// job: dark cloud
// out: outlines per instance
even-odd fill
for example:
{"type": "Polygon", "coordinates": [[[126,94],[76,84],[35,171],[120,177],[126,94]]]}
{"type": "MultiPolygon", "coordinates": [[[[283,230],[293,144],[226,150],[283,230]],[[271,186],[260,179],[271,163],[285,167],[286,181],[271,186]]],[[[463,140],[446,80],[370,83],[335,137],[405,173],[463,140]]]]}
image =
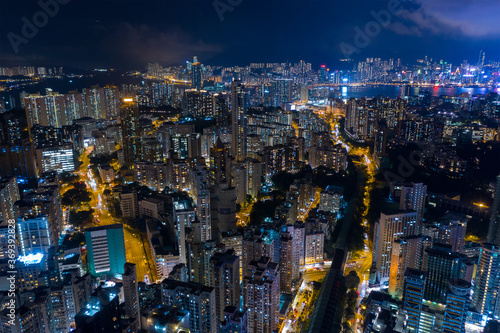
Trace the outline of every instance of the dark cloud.
{"type": "Polygon", "coordinates": [[[463,36],[477,38],[488,38],[500,36],[500,21],[498,18],[500,11],[500,1],[496,0],[413,0],[405,2],[405,9],[401,10],[397,15],[404,21],[393,25],[391,29],[396,32],[405,35],[411,34],[420,36],[423,32],[427,32],[437,35],[448,35],[463,36]]]}
{"type": "Polygon", "coordinates": [[[107,53],[111,57],[117,58],[127,63],[144,63],[153,61],[165,64],[175,64],[182,63],[192,58],[193,54],[207,59],[223,52],[223,45],[207,43],[201,39],[195,38],[178,27],[170,28],[165,32],[160,31],[145,24],[134,25],[126,22],[123,22],[111,27],[100,27],[98,32],[103,34],[104,38],[101,40],[99,49],[107,53]]]}

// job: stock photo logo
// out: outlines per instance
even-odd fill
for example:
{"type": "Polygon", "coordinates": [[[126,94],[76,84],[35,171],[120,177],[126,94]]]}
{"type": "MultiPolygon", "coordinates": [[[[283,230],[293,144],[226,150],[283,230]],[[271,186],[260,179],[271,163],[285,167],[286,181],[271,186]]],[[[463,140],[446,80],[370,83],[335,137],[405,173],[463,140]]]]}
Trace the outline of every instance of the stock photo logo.
{"type": "Polygon", "coordinates": [[[225,21],[224,20],[224,13],[229,12],[233,12],[235,8],[236,7],[240,5],[243,1],[244,0],[214,0],[213,2],[213,6],[221,22],[225,21]]]}
{"type": "Polygon", "coordinates": [[[32,15],[31,19],[25,16],[21,18],[22,25],[20,33],[10,32],[6,35],[15,53],[19,54],[19,46],[22,44],[26,44],[38,34],[39,30],[47,25],[49,21],[49,18],[53,18],[59,13],[60,5],[64,5],[70,2],[70,0],[39,0],[37,3],[41,9],[37,11],[32,15]]]}
{"type": "Polygon", "coordinates": [[[402,9],[401,4],[399,0],[390,0],[387,4],[387,9],[383,9],[377,12],[371,9],[370,14],[374,20],[368,21],[363,28],[358,26],[354,27],[355,36],[354,37],[352,43],[345,42],[341,42],[339,46],[345,58],[349,58],[354,53],[358,54],[371,43],[372,39],[378,36],[381,32],[383,28],[387,28],[391,23],[393,17],[397,15],[402,9]]]}

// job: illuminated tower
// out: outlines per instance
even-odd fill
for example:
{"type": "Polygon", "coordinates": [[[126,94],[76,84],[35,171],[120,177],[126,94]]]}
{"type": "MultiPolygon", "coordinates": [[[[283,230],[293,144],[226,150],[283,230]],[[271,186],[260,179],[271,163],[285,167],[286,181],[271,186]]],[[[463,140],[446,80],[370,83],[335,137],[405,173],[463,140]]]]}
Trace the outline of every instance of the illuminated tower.
{"type": "Polygon", "coordinates": [[[492,317],[495,312],[495,308],[497,303],[497,296],[500,283],[500,249],[495,245],[486,243],[482,246],[479,260],[479,264],[476,275],[472,303],[472,307],[481,314],[492,317]]]}
{"type": "Polygon", "coordinates": [[[217,320],[223,320],[224,312],[225,307],[230,306],[240,307],[240,260],[233,250],[229,250],[224,253],[215,253],[210,259],[210,286],[215,288],[216,316],[217,320]]]}
{"type": "Polygon", "coordinates": [[[426,249],[425,252],[426,258],[424,266],[427,273],[427,282],[424,295],[424,298],[428,301],[444,304],[446,300],[445,295],[447,288],[448,281],[451,279],[460,277],[464,256],[451,251],[451,246],[447,246],[442,244],[437,244],[430,248],[426,249]]]}
{"type": "Polygon", "coordinates": [[[222,142],[219,137],[216,142],[210,153],[210,162],[212,174],[212,182],[216,184],[228,183],[229,185],[231,182],[231,161],[228,149],[225,148],[222,142]]]}
{"type": "Polygon", "coordinates": [[[484,67],[485,57],[485,53],[482,49],[479,54],[479,57],[477,67],[481,69],[484,67]]]}
{"type": "Polygon", "coordinates": [[[191,86],[199,90],[202,86],[202,66],[199,61],[198,63],[197,61],[191,64],[191,86]]]}
{"type": "Polygon", "coordinates": [[[243,280],[243,293],[244,305],[248,310],[248,332],[259,333],[271,333],[278,329],[278,323],[280,280],[279,264],[273,262],[267,257],[262,257],[258,260],[255,260],[250,262],[247,272],[243,280]]]}
{"type": "Polygon", "coordinates": [[[395,212],[382,212],[379,219],[375,224],[374,238],[373,245],[374,243],[373,257],[378,277],[381,283],[389,282],[392,253],[395,241],[399,238],[418,234],[417,212],[413,211],[397,211],[395,212]]]}
{"type": "Polygon", "coordinates": [[[231,89],[231,96],[232,100],[231,104],[232,120],[232,155],[237,160],[242,160],[246,157],[247,147],[246,110],[246,102],[244,86],[240,80],[236,80],[232,82],[231,89]]]}
{"type": "Polygon", "coordinates": [[[418,332],[422,307],[423,296],[426,283],[426,273],[427,272],[411,268],[407,268],[404,277],[403,302],[403,308],[407,314],[407,332],[418,332]]]}
{"type": "Polygon", "coordinates": [[[417,212],[418,216],[417,222],[420,224],[422,223],[425,208],[425,204],[427,191],[427,185],[420,183],[411,183],[411,186],[406,185],[402,186],[401,190],[400,205],[400,210],[413,210],[417,212]]]}
{"type": "Polygon", "coordinates": [[[500,245],[500,227],[499,229],[500,221],[500,174],[496,180],[497,180],[496,185],[491,215],[489,227],[488,238],[488,242],[496,245],[500,245]]]}
{"type": "Polygon", "coordinates": [[[125,161],[127,165],[132,165],[136,161],[140,155],[140,140],[139,117],[139,111],[138,107],[133,98],[124,98],[123,103],[121,107],[121,113],[123,145],[125,157],[125,161]]]}
{"type": "Polygon", "coordinates": [[[136,325],[138,325],[137,330],[141,329],[140,328],[140,309],[139,304],[138,285],[136,268],[136,264],[130,263],[125,263],[124,268],[124,272],[122,278],[124,290],[125,306],[126,316],[135,320],[136,325]]]}

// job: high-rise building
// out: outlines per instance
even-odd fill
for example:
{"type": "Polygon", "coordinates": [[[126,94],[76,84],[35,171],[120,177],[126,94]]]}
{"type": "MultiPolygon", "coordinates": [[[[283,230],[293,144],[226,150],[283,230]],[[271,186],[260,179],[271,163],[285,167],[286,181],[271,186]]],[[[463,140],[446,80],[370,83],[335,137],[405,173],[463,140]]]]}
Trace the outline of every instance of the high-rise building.
{"type": "Polygon", "coordinates": [[[76,277],[72,278],[71,283],[73,291],[73,298],[75,309],[75,313],[80,312],[86,305],[89,302],[91,294],[93,293],[93,286],[94,284],[92,276],[88,273],[80,277],[76,277]]]}
{"type": "Polygon", "coordinates": [[[275,107],[282,106],[284,103],[291,102],[292,98],[292,80],[288,79],[280,79],[271,82],[271,105],[275,107]]]}
{"type": "Polygon", "coordinates": [[[210,194],[210,190],[207,188],[202,188],[198,193],[196,200],[196,215],[200,223],[201,231],[201,238],[202,242],[207,241],[212,239],[212,224],[211,215],[210,194]]]}
{"type": "Polygon", "coordinates": [[[247,131],[246,102],[245,87],[240,80],[234,80],[231,85],[231,93],[232,131],[231,150],[233,157],[237,160],[242,160],[246,157],[247,151],[247,131]]]}
{"type": "Polygon", "coordinates": [[[407,268],[422,269],[422,263],[425,249],[432,246],[432,240],[429,236],[416,235],[414,236],[409,236],[400,238],[393,243],[391,258],[389,285],[389,293],[396,298],[400,298],[402,291],[405,273],[407,268]]]}
{"type": "Polygon", "coordinates": [[[417,220],[420,225],[423,219],[425,207],[426,198],[427,190],[427,185],[423,185],[422,183],[411,183],[411,186],[404,185],[401,187],[400,202],[400,210],[412,210],[416,211],[418,215],[417,220]]]}
{"type": "Polygon", "coordinates": [[[185,116],[186,115],[191,115],[197,118],[200,117],[210,117],[214,115],[213,112],[212,97],[207,90],[200,90],[201,86],[201,82],[198,82],[199,87],[195,89],[189,89],[184,91],[184,97],[182,103],[185,116]]]}
{"type": "Polygon", "coordinates": [[[81,94],[62,94],[55,92],[48,88],[46,91],[47,94],[43,96],[38,93],[36,94],[21,94],[21,101],[26,111],[26,116],[29,128],[36,124],[47,126],[61,127],[64,125],[71,125],[73,120],[83,117],[86,110],[85,103],[85,97],[81,94]]]}
{"type": "Polygon", "coordinates": [[[224,310],[224,315],[219,326],[219,333],[247,333],[247,315],[246,311],[239,311],[237,307],[228,306],[224,310]]]}
{"type": "Polygon", "coordinates": [[[443,324],[443,333],[465,333],[465,324],[470,303],[470,298],[471,284],[465,280],[457,279],[451,279],[448,283],[448,289],[446,293],[446,297],[445,310],[443,324]]]}
{"type": "Polygon", "coordinates": [[[342,207],[343,203],[343,191],[342,187],[331,186],[327,186],[325,190],[320,193],[319,209],[324,211],[331,212],[337,214],[342,207]]]}
{"type": "Polygon", "coordinates": [[[166,279],[161,284],[161,292],[162,304],[166,306],[176,306],[189,313],[189,326],[192,333],[217,333],[218,324],[216,320],[216,316],[215,291],[213,287],[208,287],[198,283],[190,282],[183,282],[166,279]]]}
{"type": "Polygon", "coordinates": [[[243,162],[241,163],[234,163],[232,166],[233,183],[236,190],[236,203],[242,205],[246,204],[247,188],[247,170],[246,166],[243,162]]]}
{"type": "Polygon", "coordinates": [[[163,163],[138,162],[134,164],[134,180],[142,186],[147,186],[156,191],[162,191],[168,185],[169,181],[169,168],[167,163],[163,163]]]}
{"type": "Polygon", "coordinates": [[[290,293],[292,288],[292,279],[293,245],[293,239],[288,232],[282,232],[280,236],[280,291],[283,293],[290,293]]]}
{"type": "Polygon", "coordinates": [[[464,256],[458,253],[451,251],[451,247],[440,244],[436,244],[432,247],[425,250],[424,266],[427,273],[427,281],[424,296],[424,298],[428,301],[445,304],[446,300],[445,296],[449,279],[460,278],[464,259],[464,256]]]}
{"type": "Polygon", "coordinates": [[[212,223],[215,223],[215,227],[219,233],[234,231],[237,229],[236,222],[237,222],[236,215],[236,211],[237,207],[236,202],[236,188],[231,186],[227,183],[220,183],[216,189],[216,195],[215,202],[217,206],[215,208],[216,215],[212,216],[212,223]]]}
{"type": "Polygon", "coordinates": [[[226,249],[230,249],[234,250],[234,254],[239,257],[240,277],[240,282],[243,276],[243,268],[242,270],[243,264],[243,236],[237,231],[227,231],[229,232],[224,232],[220,234],[220,240],[222,244],[224,244],[226,249]]]}
{"type": "Polygon", "coordinates": [[[280,278],[279,265],[273,262],[267,257],[262,257],[257,261],[253,261],[249,264],[247,272],[243,280],[243,297],[244,307],[248,309],[248,325],[247,323],[248,332],[259,333],[271,333],[278,329],[278,314],[279,308],[280,278]]]}
{"type": "Polygon", "coordinates": [[[75,316],[76,330],[83,332],[111,332],[115,333],[122,332],[123,325],[119,303],[119,297],[118,292],[111,288],[104,289],[100,288],[92,294],[85,308],[84,308],[75,316]]]}
{"type": "Polygon", "coordinates": [[[139,110],[137,105],[133,98],[124,98],[121,107],[121,120],[122,130],[123,146],[125,157],[125,161],[127,165],[131,165],[135,162],[138,161],[141,154],[141,149],[139,119],[139,110]]]}
{"type": "Polygon", "coordinates": [[[424,295],[424,291],[426,283],[426,273],[427,272],[411,268],[407,268],[404,277],[403,300],[403,308],[407,314],[407,329],[409,333],[419,332],[420,319],[422,311],[422,304],[424,295]]]}
{"type": "Polygon", "coordinates": [[[482,315],[485,315],[489,317],[494,317],[495,313],[497,313],[497,296],[499,292],[500,284],[500,249],[497,245],[486,243],[482,246],[479,258],[479,262],[474,285],[474,291],[471,306],[482,315]]]}
{"type": "Polygon", "coordinates": [[[200,62],[196,61],[191,64],[191,86],[196,89],[201,89],[202,85],[202,66],[200,62]]]}
{"type": "Polygon", "coordinates": [[[240,261],[234,250],[229,250],[224,253],[215,253],[210,259],[210,286],[215,288],[216,314],[217,321],[222,321],[224,318],[224,309],[228,306],[240,307],[240,261]]]}
{"type": "Polygon", "coordinates": [[[175,228],[176,238],[178,242],[179,254],[179,259],[180,263],[187,263],[188,256],[186,244],[186,228],[191,228],[191,223],[195,221],[195,212],[189,201],[182,201],[174,201],[173,206],[173,213],[175,228]]]}
{"type": "Polygon", "coordinates": [[[305,233],[304,256],[304,264],[313,264],[323,262],[324,248],[324,233],[316,230],[311,230],[313,231],[305,233]]]}
{"type": "Polygon", "coordinates": [[[488,242],[496,245],[500,245],[500,175],[498,175],[496,179],[496,184],[493,202],[490,221],[489,227],[488,238],[488,242]]]}
{"type": "Polygon", "coordinates": [[[217,140],[210,153],[210,164],[212,176],[212,183],[218,184],[225,183],[231,184],[231,161],[228,149],[224,145],[218,136],[217,140]]]}
{"type": "Polygon", "coordinates": [[[294,280],[300,278],[300,267],[305,264],[305,226],[302,222],[297,222],[292,225],[287,225],[287,230],[293,240],[292,248],[293,246],[292,261],[291,265],[292,271],[292,279],[294,280]]]}
{"type": "Polygon", "coordinates": [[[105,273],[113,275],[124,273],[124,267],[126,260],[123,224],[115,224],[111,225],[97,227],[93,227],[85,229],[85,235],[87,250],[87,256],[91,275],[98,276],[105,273]]]}
{"type": "Polygon", "coordinates": [[[35,150],[35,154],[38,168],[38,174],[40,175],[47,172],[55,171],[59,173],[66,172],[71,172],[75,170],[75,162],[73,146],[71,143],[57,146],[38,148],[35,150]]]}
{"type": "Polygon", "coordinates": [[[48,217],[42,214],[41,216],[30,218],[23,218],[19,217],[17,221],[17,229],[19,245],[19,251],[21,255],[26,256],[32,254],[47,254],[50,247],[56,245],[57,239],[54,235],[54,231],[50,229],[48,217]]]}
{"type": "Polygon", "coordinates": [[[7,177],[0,182],[0,220],[0,224],[6,224],[8,220],[16,219],[15,218],[14,203],[20,199],[19,190],[16,177],[7,177]]]}
{"type": "Polygon", "coordinates": [[[417,222],[417,212],[413,211],[401,211],[397,212],[382,212],[379,219],[375,224],[374,237],[374,247],[373,254],[377,275],[377,280],[381,283],[389,282],[392,251],[395,241],[399,238],[412,235],[417,235],[419,232],[419,225],[417,222]]]}
{"type": "Polygon", "coordinates": [[[485,53],[482,49],[479,54],[479,56],[477,66],[479,69],[483,69],[485,62],[485,53]]]}
{"type": "Polygon", "coordinates": [[[126,316],[132,320],[134,324],[135,331],[139,331],[141,324],[140,306],[139,302],[138,285],[137,276],[136,265],[132,263],[125,263],[124,268],[124,272],[122,276],[123,288],[124,288],[125,310],[126,316]]]}
{"type": "Polygon", "coordinates": [[[229,123],[229,98],[226,93],[216,93],[212,95],[212,103],[213,109],[212,114],[216,119],[217,125],[223,126],[227,126],[229,123]]]}
{"type": "Polygon", "coordinates": [[[457,252],[462,253],[465,244],[465,240],[467,225],[469,219],[466,215],[455,213],[448,212],[436,222],[436,226],[438,230],[437,239],[434,241],[443,244],[447,244],[451,246],[453,252],[457,252]]]}
{"type": "Polygon", "coordinates": [[[27,332],[32,333],[45,332],[49,332],[47,317],[47,310],[45,306],[45,302],[36,302],[27,307],[28,306],[23,306],[16,310],[16,315],[13,321],[10,315],[10,309],[6,308],[0,312],[0,332],[5,333],[23,333],[27,332]]]}
{"type": "Polygon", "coordinates": [[[262,257],[269,257],[272,261],[276,262],[278,258],[274,259],[275,249],[275,240],[273,235],[271,231],[265,230],[255,230],[254,232],[245,235],[243,239],[243,272],[246,272],[251,261],[259,260],[262,257]]]}

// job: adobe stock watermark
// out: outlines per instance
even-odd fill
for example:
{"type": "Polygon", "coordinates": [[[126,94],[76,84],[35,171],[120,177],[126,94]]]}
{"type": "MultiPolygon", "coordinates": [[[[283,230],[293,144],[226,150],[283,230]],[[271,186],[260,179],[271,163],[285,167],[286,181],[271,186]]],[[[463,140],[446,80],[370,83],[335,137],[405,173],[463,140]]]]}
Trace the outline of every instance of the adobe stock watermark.
{"type": "Polygon", "coordinates": [[[415,167],[419,166],[425,155],[423,147],[420,145],[418,145],[419,149],[411,151],[407,159],[401,155],[398,157],[399,163],[397,171],[397,174],[390,171],[386,171],[383,175],[390,188],[390,191],[393,192],[395,183],[404,183],[415,171],[415,167]]]}
{"type": "Polygon", "coordinates": [[[377,12],[373,10],[369,12],[374,19],[375,20],[367,22],[363,30],[358,26],[354,27],[355,34],[353,41],[353,45],[342,41],[340,44],[340,48],[345,58],[349,58],[354,53],[360,54],[361,50],[369,45],[372,39],[379,35],[383,28],[386,28],[390,24],[392,19],[398,12],[402,10],[401,4],[399,0],[388,0],[387,9],[384,9],[377,12]]]}
{"type": "Polygon", "coordinates": [[[235,8],[236,7],[240,5],[243,1],[244,0],[214,0],[213,2],[213,6],[221,22],[225,21],[224,20],[224,13],[229,12],[233,12],[235,8]]]}
{"type": "Polygon", "coordinates": [[[17,247],[16,238],[16,220],[12,219],[8,219],[8,249],[7,253],[8,261],[7,279],[9,286],[7,297],[8,297],[8,305],[6,306],[7,312],[6,316],[9,318],[7,322],[10,326],[15,326],[16,322],[16,280],[17,276],[16,263],[16,245],[17,247]]]}
{"type": "Polygon", "coordinates": [[[19,46],[22,44],[26,44],[39,33],[39,29],[45,27],[49,21],[49,17],[52,18],[59,13],[60,5],[64,5],[70,2],[70,0],[39,0],[38,5],[41,9],[33,14],[31,20],[24,16],[21,18],[22,24],[21,33],[17,34],[13,32],[9,32],[7,36],[13,49],[16,54],[19,53],[19,46]]]}

